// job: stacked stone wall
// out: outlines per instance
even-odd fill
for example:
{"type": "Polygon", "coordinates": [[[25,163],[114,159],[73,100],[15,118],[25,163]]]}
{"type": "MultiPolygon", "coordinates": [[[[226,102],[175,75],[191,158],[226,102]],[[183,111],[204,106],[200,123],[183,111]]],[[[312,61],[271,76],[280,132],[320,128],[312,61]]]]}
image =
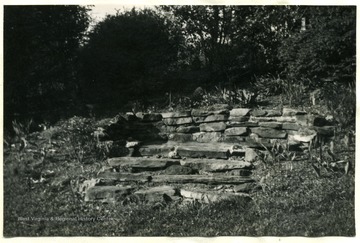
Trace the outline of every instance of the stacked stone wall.
{"type": "Polygon", "coordinates": [[[305,146],[317,139],[329,139],[333,136],[335,127],[331,120],[315,114],[311,114],[304,111],[290,108],[273,109],[249,108],[233,108],[227,105],[219,104],[207,108],[161,113],[137,113],[136,115],[128,114],[122,117],[127,121],[118,123],[107,129],[115,134],[122,135],[124,139],[130,136],[134,139],[143,141],[167,140],[182,143],[187,142],[210,143],[218,142],[221,143],[232,143],[263,144],[265,145],[272,144],[276,141],[287,143],[291,146],[298,147],[305,146]]]}

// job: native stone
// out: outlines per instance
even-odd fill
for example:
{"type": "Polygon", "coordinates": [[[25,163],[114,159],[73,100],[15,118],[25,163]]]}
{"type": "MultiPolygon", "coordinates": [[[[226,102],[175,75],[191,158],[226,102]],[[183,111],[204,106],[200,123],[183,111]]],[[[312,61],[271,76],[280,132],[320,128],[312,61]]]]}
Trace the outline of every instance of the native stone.
{"type": "Polygon", "coordinates": [[[227,171],[237,169],[252,168],[252,164],[251,163],[239,160],[225,160],[223,161],[215,159],[188,159],[184,160],[181,160],[180,162],[182,166],[190,167],[191,168],[195,170],[201,171],[218,172],[227,171]]]}
{"type": "Polygon", "coordinates": [[[283,123],[282,125],[282,129],[287,130],[298,130],[302,127],[298,124],[296,123],[283,123]]]}
{"type": "Polygon", "coordinates": [[[251,200],[250,197],[240,194],[228,193],[224,193],[205,191],[198,191],[181,189],[180,192],[181,196],[185,198],[190,198],[194,200],[197,200],[204,203],[212,203],[217,202],[223,200],[228,200],[234,198],[242,198],[243,200],[242,204],[243,207],[251,200]]]}
{"type": "Polygon", "coordinates": [[[203,123],[205,120],[206,116],[200,117],[202,116],[193,116],[192,118],[195,124],[196,122],[196,124],[203,123]]]}
{"type": "Polygon", "coordinates": [[[212,123],[204,123],[200,124],[200,131],[203,132],[215,132],[224,131],[226,128],[226,124],[223,122],[216,122],[212,123]]]}
{"type": "Polygon", "coordinates": [[[152,158],[140,157],[120,157],[116,158],[112,158],[107,160],[108,164],[112,167],[125,168],[131,168],[132,172],[149,171],[159,170],[164,169],[172,165],[180,165],[180,164],[179,160],[163,159],[152,158]]]}
{"type": "Polygon", "coordinates": [[[243,122],[231,121],[227,121],[226,124],[229,127],[255,127],[259,126],[257,122],[243,122]]]}
{"type": "Polygon", "coordinates": [[[193,133],[192,136],[192,140],[201,143],[218,142],[222,141],[223,139],[223,134],[220,132],[201,132],[197,133],[193,133]]]}
{"type": "Polygon", "coordinates": [[[229,128],[225,130],[225,135],[230,136],[238,136],[245,135],[249,132],[248,131],[246,127],[232,127],[234,128],[229,128]]]}
{"type": "Polygon", "coordinates": [[[200,131],[200,128],[197,126],[181,126],[177,128],[176,127],[176,132],[181,133],[195,133],[200,131]]]}
{"type": "Polygon", "coordinates": [[[229,155],[229,151],[230,147],[229,145],[213,144],[205,144],[205,143],[200,146],[196,143],[186,143],[188,144],[183,144],[178,147],[177,150],[178,154],[183,158],[183,157],[190,158],[210,158],[223,159],[227,159],[229,155]]]}
{"type": "Polygon", "coordinates": [[[182,118],[167,118],[163,119],[164,124],[168,125],[169,126],[181,125],[186,124],[191,124],[193,122],[191,117],[184,117],[182,118]]]}
{"type": "Polygon", "coordinates": [[[254,127],[256,128],[251,128],[251,131],[256,134],[263,138],[286,138],[287,134],[287,133],[281,130],[271,129],[273,128],[254,127]]]}
{"type": "Polygon", "coordinates": [[[253,162],[257,160],[259,157],[259,156],[255,149],[251,148],[246,148],[245,155],[245,161],[249,162],[253,162]]]}
{"type": "Polygon", "coordinates": [[[227,117],[228,119],[227,115],[221,114],[212,114],[214,115],[207,116],[204,121],[205,122],[212,122],[223,121],[227,121],[227,117]]]}
{"type": "Polygon", "coordinates": [[[229,184],[235,184],[233,185],[254,182],[254,179],[247,177],[234,176],[224,175],[153,175],[151,181],[155,183],[189,183],[210,184],[214,185],[229,184]]]}
{"type": "Polygon", "coordinates": [[[250,111],[250,109],[246,108],[235,108],[237,109],[232,109],[230,112],[230,116],[235,117],[241,117],[248,116],[250,111]]]}

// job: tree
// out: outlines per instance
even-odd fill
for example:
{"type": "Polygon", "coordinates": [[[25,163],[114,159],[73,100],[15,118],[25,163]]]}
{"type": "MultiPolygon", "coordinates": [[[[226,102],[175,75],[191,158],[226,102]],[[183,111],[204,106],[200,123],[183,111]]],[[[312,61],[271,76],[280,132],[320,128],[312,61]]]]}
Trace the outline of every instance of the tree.
{"type": "Polygon", "coordinates": [[[336,6],[308,7],[304,6],[299,8],[299,12],[306,22],[306,30],[294,34],[285,39],[282,45],[279,49],[279,58],[282,62],[283,71],[287,78],[294,81],[309,80],[315,81],[317,86],[323,85],[325,81],[332,81],[351,82],[355,81],[356,65],[356,7],[342,6],[336,6]]]}
{"type": "Polygon", "coordinates": [[[52,116],[66,109],[74,98],[76,89],[76,71],[77,51],[82,41],[90,19],[87,13],[89,8],[74,5],[72,6],[5,6],[4,11],[4,83],[5,117],[7,121],[11,121],[18,114],[24,117],[42,116],[48,113],[52,116]]]}
{"type": "Polygon", "coordinates": [[[294,27],[295,22],[291,21],[295,18],[296,7],[280,6],[281,7],[265,6],[160,6],[160,10],[170,14],[182,29],[186,40],[187,47],[193,55],[188,55],[188,61],[189,65],[198,68],[203,68],[212,73],[212,78],[218,82],[243,84],[250,81],[254,75],[261,75],[269,72],[276,73],[279,61],[276,54],[282,40],[294,27]]]}
{"type": "Polygon", "coordinates": [[[164,86],[164,76],[169,72],[172,63],[176,60],[178,52],[177,38],[170,34],[168,26],[165,19],[155,13],[155,11],[149,9],[141,10],[136,10],[134,7],[131,11],[119,12],[115,15],[108,15],[105,19],[96,25],[89,35],[89,39],[82,51],[82,58],[83,94],[89,100],[96,103],[121,103],[128,99],[141,99],[150,94],[159,94],[164,86]]]}

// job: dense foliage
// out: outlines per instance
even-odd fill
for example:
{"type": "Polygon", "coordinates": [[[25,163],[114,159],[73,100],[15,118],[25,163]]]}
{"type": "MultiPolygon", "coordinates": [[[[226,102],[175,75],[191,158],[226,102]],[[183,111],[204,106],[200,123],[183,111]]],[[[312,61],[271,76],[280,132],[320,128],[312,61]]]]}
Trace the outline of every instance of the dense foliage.
{"type": "Polygon", "coordinates": [[[89,39],[83,49],[82,54],[83,91],[84,96],[91,102],[98,101],[110,104],[114,102],[124,103],[126,100],[131,99],[135,96],[141,99],[149,94],[154,93],[160,95],[157,90],[163,87],[165,82],[164,77],[167,74],[172,63],[176,59],[177,53],[176,38],[170,35],[169,31],[164,19],[151,10],[138,11],[133,9],[124,13],[119,13],[113,17],[109,15],[101,22],[96,25],[89,35],[89,39]]]}
{"type": "MultiPolygon", "coordinates": [[[[88,8],[77,6],[5,6],[5,60],[5,111],[7,124],[11,124],[17,114],[28,117],[43,116],[50,111],[50,119],[57,120],[68,111],[74,111],[86,104],[97,104],[100,110],[131,110],[130,104],[137,102],[143,109],[157,103],[172,104],[176,95],[186,95],[182,100],[192,101],[194,91],[199,86],[206,90],[205,94],[213,94],[215,85],[221,93],[222,100],[233,102],[238,100],[238,105],[243,105],[244,101],[238,98],[238,90],[249,89],[257,98],[259,93],[270,95],[287,94],[282,98],[285,104],[304,105],[305,95],[320,87],[329,109],[337,109],[334,100],[342,100],[341,106],[351,107],[346,119],[355,115],[355,97],[354,93],[355,67],[356,8],[352,6],[184,6],[158,6],[152,9],[118,11],[116,15],[109,15],[86,33],[89,21],[88,8]],[[304,97],[295,97],[302,92],[304,97]],[[337,94],[337,90],[344,91],[337,94]],[[328,97],[333,94],[337,97],[328,97]]],[[[196,99],[195,104],[203,104],[196,99]]]]}
{"type": "Polygon", "coordinates": [[[325,81],[355,82],[356,50],[355,40],[356,36],[356,9],[353,7],[322,7],[302,7],[298,10],[304,17],[306,21],[306,29],[289,37],[284,39],[284,42],[279,49],[279,58],[283,61],[281,63],[284,68],[284,72],[287,78],[294,80],[298,82],[307,79],[312,80],[316,86],[322,86],[325,81]]]}
{"type": "Polygon", "coordinates": [[[19,116],[36,117],[47,115],[51,118],[58,118],[59,114],[66,111],[71,103],[75,104],[78,84],[77,70],[76,66],[78,48],[82,42],[90,20],[87,13],[90,9],[74,5],[70,6],[4,6],[4,84],[5,122],[10,123],[14,119],[19,119],[19,116]]]}

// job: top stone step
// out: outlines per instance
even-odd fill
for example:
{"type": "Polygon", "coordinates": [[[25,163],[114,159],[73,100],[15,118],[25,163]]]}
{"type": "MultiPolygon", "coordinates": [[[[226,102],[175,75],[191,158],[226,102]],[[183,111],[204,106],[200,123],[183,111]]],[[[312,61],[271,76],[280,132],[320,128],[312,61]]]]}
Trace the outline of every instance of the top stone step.
{"type": "Polygon", "coordinates": [[[239,155],[245,155],[245,147],[239,146],[235,144],[225,143],[202,143],[192,142],[178,143],[170,141],[162,144],[154,144],[142,145],[139,149],[141,156],[151,156],[160,155],[164,157],[168,157],[170,152],[174,152],[176,150],[177,155],[183,158],[185,157],[192,158],[199,158],[222,159],[228,159],[232,153],[239,155]]]}

